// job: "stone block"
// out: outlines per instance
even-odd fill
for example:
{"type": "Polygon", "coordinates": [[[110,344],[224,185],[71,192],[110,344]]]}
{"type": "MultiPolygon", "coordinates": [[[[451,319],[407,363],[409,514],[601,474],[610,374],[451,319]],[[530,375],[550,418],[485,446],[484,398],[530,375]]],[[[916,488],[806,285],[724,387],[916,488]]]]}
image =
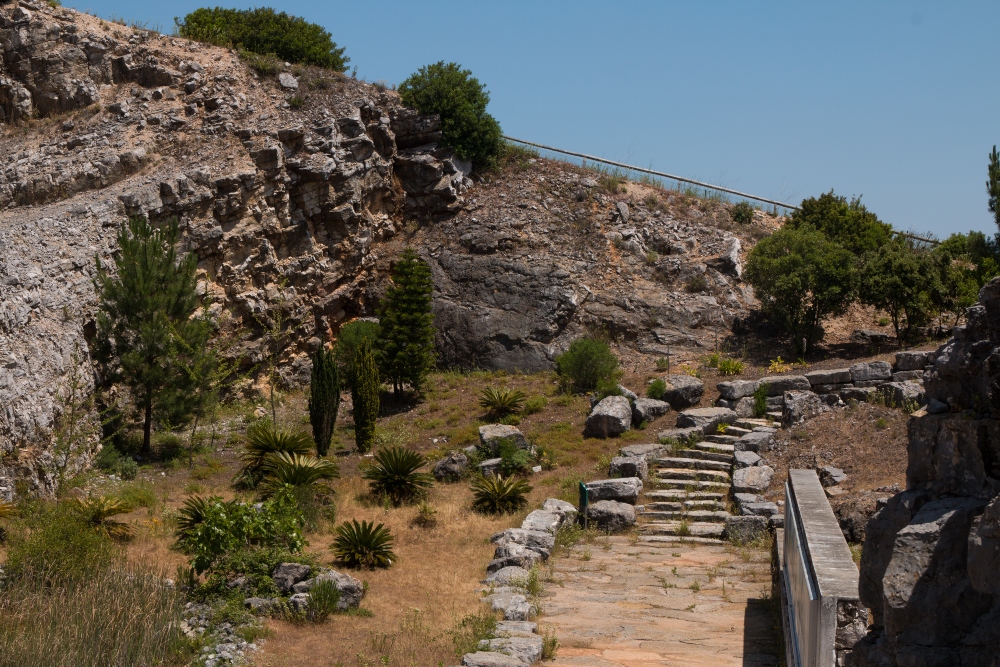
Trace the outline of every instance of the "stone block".
{"type": "Polygon", "coordinates": [[[647,479],[648,475],[648,464],[646,456],[635,456],[629,457],[617,456],[611,460],[608,473],[610,477],[634,477],[643,480],[647,479]]]}
{"type": "Polygon", "coordinates": [[[739,469],[759,465],[762,459],[759,455],[751,451],[740,450],[735,452],[734,461],[734,468],[739,469]]]}
{"type": "Polygon", "coordinates": [[[651,421],[659,417],[667,414],[671,408],[670,404],[664,401],[647,398],[638,398],[634,400],[632,411],[632,422],[635,424],[640,424],[651,421]]]}
{"type": "Polygon", "coordinates": [[[498,424],[483,425],[479,429],[480,447],[484,451],[494,454],[498,452],[501,441],[506,440],[510,441],[520,449],[527,451],[531,451],[532,447],[523,434],[519,429],[513,426],[498,424]]]}
{"type": "Polygon", "coordinates": [[[637,477],[597,480],[585,483],[588,490],[588,497],[591,504],[596,501],[611,500],[634,505],[642,492],[643,486],[641,478],[637,477]]]}
{"type": "Polygon", "coordinates": [[[685,374],[677,375],[671,374],[661,378],[666,385],[666,391],[662,399],[668,403],[675,409],[683,409],[697,404],[701,399],[704,393],[704,383],[699,379],[685,374]]]}
{"type": "Polygon", "coordinates": [[[872,362],[864,362],[852,365],[850,369],[852,380],[856,385],[861,382],[880,381],[887,381],[891,379],[892,375],[892,367],[886,362],[878,361],[872,362]]]}
{"type": "Polygon", "coordinates": [[[934,360],[928,356],[934,354],[923,351],[906,351],[897,353],[895,359],[894,370],[899,371],[922,371],[934,360]]]}
{"type": "Polygon", "coordinates": [[[608,396],[602,400],[595,406],[587,419],[584,433],[585,437],[598,438],[605,438],[617,436],[631,429],[632,425],[632,409],[627,398],[620,396],[608,396]]]}
{"type": "Polygon", "coordinates": [[[728,516],[725,521],[724,537],[731,542],[738,544],[745,544],[768,534],[768,519],[763,516],[728,516]]]}
{"type": "Polygon", "coordinates": [[[735,493],[761,493],[767,490],[774,476],[774,471],[771,467],[764,465],[760,465],[751,467],[739,469],[734,472],[732,478],[732,488],[735,493]]]}
{"type": "Polygon", "coordinates": [[[813,371],[805,374],[805,376],[813,387],[820,385],[831,385],[852,383],[853,379],[849,368],[841,368],[839,369],[830,369],[813,371]]]}
{"type": "Polygon", "coordinates": [[[758,382],[754,380],[736,380],[732,381],[722,382],[717,385],[721,398],[734,401],[746,397],[751,396],[757,388],[758,382]]]}
{"type": "Polygon", "coordinates": [[[738,417],[735,411],[727,408],[698,408],[683,411],[679,414],[676,424],[677,428],[696,428],[703,434],[715,433],[717,426],[721,424],[732,424],[738,417]]]}
{"type": "Polygon", "coordinates": [[[795,425],[829,410],[829,408],[817,394],[811,391],[787,391],[784,395],[785,400],[782,415],[782,421],[787,426],[795,425]]]}
{"type": "Polygon", "coordinates": [[[782,396],[786,391],[801,390],[811,390],[811,383],[805,376],[799,375],[782,375],[780,376],[767,376],[760,379],[759,384],[768,384],[768,395],[771,397],[782,396]]]}
{"type": "Polygon", "coordinates": [[[636,509],[630,504],[609,500],[603,500],[589,505],[587,512],[589,524],[599,529],[614,533],[623,531],[636,524],[636,509]]]}

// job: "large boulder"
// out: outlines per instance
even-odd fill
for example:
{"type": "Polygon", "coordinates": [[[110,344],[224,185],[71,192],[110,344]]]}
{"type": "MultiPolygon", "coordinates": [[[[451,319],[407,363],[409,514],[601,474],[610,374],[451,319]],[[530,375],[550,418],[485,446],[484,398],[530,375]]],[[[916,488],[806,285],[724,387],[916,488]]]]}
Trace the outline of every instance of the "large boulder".
{"type": "Polygon", "coordinates": [[[743,493],[760,494],[767,490],[774,476],[774,471],[771,467],[764,465],[759,465],[735,470],[732,479],[732,488],[734,493],[743,493]]]}
{"type": "Polygon", "coordinates": [[[296,594],[307,593],[316,585],[322,582],[330,582],[340,593],[340,599],[338,603],[338,609],[343,611],[352,608],[358,607],[365,594],[365,590],[363,582],[351,576],[327,569],[321,572],[317,576],[295,584],[292,589],[296,594]]]}
{"type": "Polygon", "coordinates": [[[632,423],[632,410],[627,398],[620,396],[608,396],[599,402],[593,409],[587,420],[584,433],[585,437],[600,438],[605,438],[617,436],[631,429],[632,423]]]}
{"type": "Polygon", "coordinates": [[[436,463],[433,469],[433,473],[435,477],[439,482],[452,481],[456,481],[461,478],[468,466],[469,462],[468,456],[464,452],[458,451],[450,453],[436,463]]]}
{"type": "Polygon", "coordinates": [[[283,593],[288,593],[294,585],[307,579],[310,574],[312,569],[310,565],[299,563],[293,563],[285,562],[277,565],[272,573],[272,577],[278,590],[283,593]]]}
{"type": "Polygon", "coordinates": [[[662,399],[676,409],[686,408],[698,404],[704,393],[704,384],[700,379],[685,374],[679,375],[671,374],[661,378],[666,386],[666,391],[662,399]]]}
{"type": "Polygon", "coordinates": [[[724,535],[726,539],[737,544],[745,544],[768,534],[768,518],[764,516],[749,515],[745,516],[727,516],[725,522],[724,535]]]}
{"type": "Polygon", "coordinates": [[[742,398],[751,396],[756,390],[758,386],[758,381],[752,380],[735,380],[718,383],[717,388],[720,394],[721,398],[728,400],[735,401],[742,398]]]}
{"type": "Polygon", "coordinates": [[[658,417],[665,415],[669,412],[671,408],[670,404],[664,401],[648,398],[636,398],[633,402],[632,421],[636,424],[640,424],[651,421],[658,417]]]}
{"type": "Polygon", "coordinates": [[[555,538],[553,534],[546,531],[529,530],[518,528],[509,528],[491,536],[490,542],[499,546],[510,543],[518,544],[543,553],[547,557],[555,545],[555,538]]]}
{"type": "Polygon", "coordinates": [[[910,380],[899,382],[888,382],[882,385],[880,389],[883,393],[891,405],[903,407],[908,406],[917,406],[924,403],[925,391],[920,383],[910,380]]]}
{"type": "Polygon", "coordinates": [[[769,451],[774,435],[774,430],[764,430],[756,431],[742,435],[738,441],[734,445],[735,451],[743,451],[761,453],[769,451]]]}
{"type": "Polygon", "coordinates": [[[768,396],[773,397],[783,396],[786,391],[803,390],[810,390],[811,386],[810,382],[805,376],[799,375],[781,375],[779,376],[767,376],[760,379],[758,384],[768,384],[768,396]]]}
{"type": "Polygon", "coordinates": [[[897,371],[921,371],[933,361],[933,353],[924,351],[908,351],[896,353],[894,368],[897,371]]]}
{"type": "Polygon", "coordinates": [[[562,525],[564,525],[575,522],[578,512],[577,507],[571,503],[560,499],[550,498],[543,503],[542,510],[562,514],[563,518],[562,525]]]}
{"type": "Polygon", "coordinates": [[[732,424],[738,417],[735,411],[727,408],[696,408],[687,410],[679,414],[676,424],[677,428],[694,428],[703,434],[715,433],[717,428],[721,424],[732,424]]]}
{"type": "Polygon", "coordinates": [[[873,362],[864,362],[852,365],[849,370],[854,384],[859,387],[870,386],[891,380],[892,376],[892,367],[887,362],[879,361],[873,362]]]}
{"type": "Polygon", "coordinates": [[[598,480],[585,483],[588,493],[588,500],[592,502],[606,500],[612,500],[635,505],[643,488],[643,481],[638,477],[612,479],[598,480]]]}
{"type": "Polygon", "coordinates": [[[646,456],[618,456],[611,459],[608,473],[610,477],[632,477],[644,480],[648,477],[648,464],[646,456]]]}
{"type": "Polygon", "coordinates": [[[813,371],[805,374],[805,376],[812,386],[823,385],[834,385],[850,383],[853,381],[850,369],[846,368],[839,369],[830,369],[813,371]]]}
{"type": "Polygon", "coordinates": [[[513,426],[498,424],[488,424],[480,427],[479,431],[480,445],[481,449],[494,455],[498,453],[501,442],[506,440],[511,442],[516,445],[519,449],[531,451],[532,447],[522,432],[517,428],[513,426]]]}
{"type": "Polygon", "coordinates": [[[530,531],[538,531],[556,533],[566,520],[565,512],[542,510],[534,510],[524,519],[521,525],[522,529],[530,531]]]}
{"type": "Polygon", "coordinates": [[[589,505],[587,509],[587,515],[589,523],[599,529],[610,532],[621,532],[636,524],[636,512],[634,507],[630,504],[609,500],[602,500],[589,505]]]}
{"type": "Polygon", "coordinates": [[[782,412],[783,423],[787,426],[795,425],[829,410],[829,406],[825,403],[819,395],[811,391],[787,391],[784,395],[784,406],[782,412]]]}

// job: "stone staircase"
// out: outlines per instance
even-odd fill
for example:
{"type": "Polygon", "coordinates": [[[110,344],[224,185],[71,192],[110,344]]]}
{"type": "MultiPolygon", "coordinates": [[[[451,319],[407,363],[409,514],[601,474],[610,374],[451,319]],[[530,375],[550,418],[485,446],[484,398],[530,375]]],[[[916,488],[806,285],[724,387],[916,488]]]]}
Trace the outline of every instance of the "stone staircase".
{"type": "Polygon", "coordinates": [[[650,479],[646,482],[645,503],[638,517],[640,542],[672,542],[682,538],[697,541],[717,541],[723,538],[730,499],[734,458],[735,442],[755,427],[768,424],[762,420],[739,420],[722,434],[705,436],[704,440],[688,447],[676,449],[671,455],[650,460],[650,479]]]}

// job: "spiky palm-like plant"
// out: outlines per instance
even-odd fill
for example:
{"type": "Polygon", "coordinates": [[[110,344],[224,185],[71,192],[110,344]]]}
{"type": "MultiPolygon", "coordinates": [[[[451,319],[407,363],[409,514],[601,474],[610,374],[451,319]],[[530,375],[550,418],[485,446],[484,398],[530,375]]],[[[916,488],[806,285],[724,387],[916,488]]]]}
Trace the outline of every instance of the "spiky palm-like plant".
{"type": "Polygon", "coordinates": [[[428,473],[417,472],[426,462],[423,456],[414,451],[403,447],[395,446],[381,449],[375,454],[373,464],[363,472],[363,477],[368,480],[372,495],[385,497],[396,507],[422,496],[426,488],[433,484],[433,476],[428,473]]]}
{"type": "Polygon", "coordinates": [[[336,537],[331,547],[337,559],[350,567],[363,568],[388,567],[396,557],[392,549],[393,539],[389,530],[382,524],[375,525],[374,522],[352,520],[350,523],[345,522],[336,528],[336,537]]]}
{"type": "Polygon", "coordinates": [[[312,450],[312,438],[303,430],[294,431],[276,428],[271,422],[263,421],[250,427],[247,432],[247,444],[242,456],[243,466],[236,479],[237,484],[245,488],[256,488],[262,479],[268,459],[271,455],[283,452],[289,454],[308,455],[312,450]]]}
{"type": "Polygon", "coordinates": [[[471,487],[473,494],[473,509],[481,513],[492,514],[513,513],[524,507],[527,502],[525,495],[531,491],[531,486],[523,480],[512,477],[497,476],[478,477],[473,480],[471,487]]]}
{"type": "Polygon", "coordinates": [[[110,517],[131,512],[133,508],[121,499],[104,495],[106,496],[89,497],[84,499],[74,498],[69,501],[71,509],[97,532],[111,539],[123,541],[131,539],[135,533],[129,524],[114,520],[110,517]]]}
{"type": "Polygon", "coordinates": [[[280,452],[271,455],[266,461],[264,469],[264,478],[260,486],[262,496],[268,497],[286,485],[297,487],[308,487],[324,479],[339,478],[339,469],[336,463],[308,455],[292,454],[285,452],[280,452]]]}
{"type": "Polygon", "coordinates": [[[480,406],[488,411],[493,418],[501,418],[521,411],[526,397],[522,391],[503,387],[487,387],[481,393],[480,406]]]}
{"type": "Polygon", "coordinates": [[[205,497],[195,496],[187,499],[178,511],[177,520],[177,528],[175,535],[179,541],[191,536],[196,528],[204,521],[209,508],[218,503],[223,502],[220,496],[205,497]]]}

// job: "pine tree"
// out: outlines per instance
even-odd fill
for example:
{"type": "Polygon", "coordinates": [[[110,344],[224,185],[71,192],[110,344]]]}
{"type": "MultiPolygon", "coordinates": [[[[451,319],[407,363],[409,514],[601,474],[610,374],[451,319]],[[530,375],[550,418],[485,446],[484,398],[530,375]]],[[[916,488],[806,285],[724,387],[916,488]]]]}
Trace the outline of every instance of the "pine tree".
{"type": "Polygon", "coordinates": [[[149,453],[154,412],[166,414],[175,425],[191,413],[183,399],[190,391],[190,379],[183,366],[184,342],[193,348],[201,347],[205,338],[205,325],[201,319],[192,317],[198,306],[195,275],[197,259],[193,253],[178,260],[176,246],[179,231],[175,220],[160,229],[153,229],[145,219],[133,218],[118,233],[120,251],[115,259],[116,275],[112,275],[97,257],[97,274],[93,282],[99,298],[95,357],[103,380],[107,383],[120,383],[128,387],[130,398],[143,416],[143,452],[149,453]]]}
{"type": "Polygon", "coordinates": [[[988,197],[988,208],[994,215],[996,224],[1000,227],[1000,154],[998,154],[995,144],[989,158],[987,187],[988,197]]]}
{"type": "Polygon", "coordinates": [[[412,248],[406,248],[393,269],[392,284],[388,290],[380,314],[380,335],[378,341],[379,364],[384,379],[392,383],[395,395],[399,395],[404,385],[408,385],[418,392],[434,364],[434,333],[432,303],[433,282],[429,266],[416,253],[412,248]]]}
{"type": "Polygon", "coordinates": [[[380,383],[378,370],[369,339],[364,338],[359,345],[355,361],[356,380],[352,388],[352,396],[355,427],[355,435],[357,448],[360,453],[366,453],[370,451],[374,443],[375,428],[380,409],[380,401],[379,397],[380,383]]]}
{"type": "Polygon", "coordinates": [[[321,346],[313,358],[308,409],[318,456],[326,456],[334,430],[340,403],[340,380],[338,366],[333,351],[321,346]]]}

